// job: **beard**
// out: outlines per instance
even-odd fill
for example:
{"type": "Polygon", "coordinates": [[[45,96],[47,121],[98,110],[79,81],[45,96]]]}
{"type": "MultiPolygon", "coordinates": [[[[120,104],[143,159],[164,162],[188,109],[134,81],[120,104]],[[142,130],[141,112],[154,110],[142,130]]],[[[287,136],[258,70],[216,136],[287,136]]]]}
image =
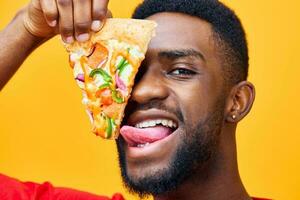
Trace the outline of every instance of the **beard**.
{"type": "MultiPolygon", "coordinates": [[[[201,170],[205,165],[207,163],[214,158],[215,153],[217,152],[218,140],[218,136],[221,132],[224,119],[223,115],[225,103],[224,98],[220,98],[215,104],[214,109],[203,119],[196,124],[192,125],[187,120],[183,120],[182,112],[175,112],[183,124],[180,128],[185,131],[179,134],[179,143],[176,147],[176,150],[171,157],[170,161],[166,167],[152,172],[148,174],[143,174],[139,177],[132,177],[128,174],[126,160],[126,153],[124,149],[125,142],[123,138],[119,137],[117,140],[117,147],[119,155],[119,163],[123,182],[126,188],[132,193],[138,194],[140,198],[150,195],[161,195],[172,191],[189,179],[195,179],[196,176],[205,177],[207,174],[201,174],[201,170]]],[[[154,106],[167,110],[165,106],[154,106]]]]}

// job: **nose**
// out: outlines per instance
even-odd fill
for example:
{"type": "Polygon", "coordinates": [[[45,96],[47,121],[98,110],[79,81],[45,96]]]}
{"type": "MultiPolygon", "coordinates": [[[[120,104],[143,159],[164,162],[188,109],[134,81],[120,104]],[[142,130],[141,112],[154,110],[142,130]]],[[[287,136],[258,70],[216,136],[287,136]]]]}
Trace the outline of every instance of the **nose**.
{"type": "Polygon", "coordinates": [[[137,80],[133,89],[131,99],[136,102],[140,104],[145,104],[153,100],[162,100],[167,98],[168,96],[168,91],[167,87],[163,84],[162,75],[158,73],[154,73],[156,71],[149,69],[143,74],[142,74],[138,81],[137,80]]]}

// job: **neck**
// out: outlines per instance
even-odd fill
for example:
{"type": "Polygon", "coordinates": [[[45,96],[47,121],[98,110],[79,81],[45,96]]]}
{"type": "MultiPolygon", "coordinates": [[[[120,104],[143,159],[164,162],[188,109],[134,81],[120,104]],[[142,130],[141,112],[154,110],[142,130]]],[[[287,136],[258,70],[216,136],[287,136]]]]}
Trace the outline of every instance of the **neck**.
{"type": "Polygon", "coordinates": [[[222,134],[219,146],[219,150],[213,158],[202,169],[198,169],[195,173],[194,176],[188,179],[175,190],[171,191],[166,194],[155,196],[153,200],[187,200],[185,199],[194,200],[249,200],[251,199],[247,193],[243,185],[238,172],[236,150],[235,134],[222,134]]]}

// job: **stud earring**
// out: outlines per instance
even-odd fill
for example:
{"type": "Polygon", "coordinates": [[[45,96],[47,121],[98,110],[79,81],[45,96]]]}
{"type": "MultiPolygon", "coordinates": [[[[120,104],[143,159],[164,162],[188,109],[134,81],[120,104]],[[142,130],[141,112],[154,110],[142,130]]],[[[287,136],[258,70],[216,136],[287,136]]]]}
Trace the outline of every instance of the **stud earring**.
{"type": "Polygon", "coordinates": [[[234,119],[236,119],[236,115],[232,115],[232,119],[236,120],[234,119]]]}

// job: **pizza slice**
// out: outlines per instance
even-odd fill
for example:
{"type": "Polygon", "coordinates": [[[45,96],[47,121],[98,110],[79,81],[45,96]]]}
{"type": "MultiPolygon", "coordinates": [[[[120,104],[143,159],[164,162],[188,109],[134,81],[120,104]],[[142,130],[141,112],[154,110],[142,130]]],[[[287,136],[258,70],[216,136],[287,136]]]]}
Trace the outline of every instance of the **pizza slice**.
{"type": "Polygon", "coordinates": [[[73,69],[73,73],[76,81],[83,93],[83,103],[86,107],[87,112],[90,117],[92,124],[92,131],[97,135],[107,139],[113,139],[118,137],[121,122],[124,115],[124,111],[132,90],[135,77],[138,71],[139,67],[145,56],[148,44],[154,35],[154,31],[156,26],[155,22],[146,20],[124,19],[107,19],[104,26],[100,32],[94,34],[88,42],[82,43],[64,44],[70,55],[70,64],[73,69]]]}

